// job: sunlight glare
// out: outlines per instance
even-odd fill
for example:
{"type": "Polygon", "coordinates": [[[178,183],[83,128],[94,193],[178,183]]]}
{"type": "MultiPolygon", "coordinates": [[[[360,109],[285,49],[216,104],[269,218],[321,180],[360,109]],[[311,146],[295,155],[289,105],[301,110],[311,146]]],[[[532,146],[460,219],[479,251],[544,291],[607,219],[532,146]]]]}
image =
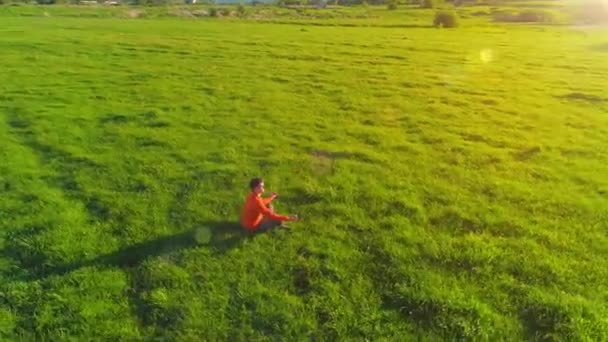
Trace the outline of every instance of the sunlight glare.
{"type": "Polygon", "coordinates": [[[482,49],[480,53],[480,60],[484,63],[486,64],[492,62],[494,58],[492,49],[482,49]]]}

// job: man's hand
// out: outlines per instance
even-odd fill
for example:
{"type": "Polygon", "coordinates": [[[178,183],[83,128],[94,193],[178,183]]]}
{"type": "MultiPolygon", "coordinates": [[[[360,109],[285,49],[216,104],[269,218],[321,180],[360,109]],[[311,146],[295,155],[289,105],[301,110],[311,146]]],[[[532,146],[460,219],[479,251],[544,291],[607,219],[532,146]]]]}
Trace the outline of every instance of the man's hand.
{"type": "Polygon", "coordinates": [[[270,197],[272,201],[273,200],[277,198],[276,197],[279,195],[275,192],[272,192],[270,197]]]}
{"type": "Polygon", "coordinates": [[[288,221],[298,221],[299,219],[298,215],[289,215],[288,217],[288,221]]]}

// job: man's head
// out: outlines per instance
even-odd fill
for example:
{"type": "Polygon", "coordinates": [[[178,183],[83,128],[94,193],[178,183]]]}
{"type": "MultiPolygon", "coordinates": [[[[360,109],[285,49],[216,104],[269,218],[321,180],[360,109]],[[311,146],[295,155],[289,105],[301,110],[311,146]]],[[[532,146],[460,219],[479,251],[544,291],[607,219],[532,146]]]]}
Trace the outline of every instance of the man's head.
{"type": "Polygon", "coordinates": [[[262,194],[264,191],[264,182],[262,178],[252,178],[250,182],[250,187],[251,191],[257,194],[262,194]]]}

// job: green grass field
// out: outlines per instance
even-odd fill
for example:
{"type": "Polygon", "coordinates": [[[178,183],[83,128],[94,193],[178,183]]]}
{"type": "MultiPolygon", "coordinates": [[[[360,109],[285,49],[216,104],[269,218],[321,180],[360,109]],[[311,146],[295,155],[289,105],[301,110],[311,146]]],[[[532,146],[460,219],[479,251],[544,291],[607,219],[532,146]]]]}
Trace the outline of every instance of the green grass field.
{"type": "Polygon", "coordinates": [[[0,336],[7,341],[125,340],[192,341],[343,340],[608,341],[608,29],[597,27],[510,25],[472,16],[454,30],[428,28],[434,12],[420,10],[342,9],[350,18],[310,19],[289,24],[263,23],[250,19],[121,18],[127,9],[96,9],[102,18],[76,18],[91,9],[17,6],[0,8],[0,336]],[[291,229],[246,236],[236,225],[250,177],[264,176],[268,190],[280,192],[275,206],[280,213],[297,213],[304,219],[291,229]],[[360,12],[375,11],[377,16],[356,19],[360,12]]]}

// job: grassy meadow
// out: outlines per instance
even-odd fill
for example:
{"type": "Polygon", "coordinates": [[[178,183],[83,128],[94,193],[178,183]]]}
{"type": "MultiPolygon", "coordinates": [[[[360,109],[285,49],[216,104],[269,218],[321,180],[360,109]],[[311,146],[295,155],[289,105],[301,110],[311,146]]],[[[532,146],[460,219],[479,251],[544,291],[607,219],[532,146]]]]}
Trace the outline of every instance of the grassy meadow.
{"type": "Polygon", "coordinates": [[[0,8],[0,335],[5,341],[218,341],[405,341],[409,340],[534,341],[608,341],[608,27],[497,23],[483,13],[485,6],[460,8],[462,25],[455,29],[432,29],[433,9],[366,7],[318,10],[319,15],[303,18],[275,11],[263,18],[196,18],[163,14],[180,8],[4,6],[0,8]],[[299,214],[302,219],[289,229],[246,236],[236,225],[250,177],[263,176],[268,190],[278,192],[277,212],[299,214]]]}

